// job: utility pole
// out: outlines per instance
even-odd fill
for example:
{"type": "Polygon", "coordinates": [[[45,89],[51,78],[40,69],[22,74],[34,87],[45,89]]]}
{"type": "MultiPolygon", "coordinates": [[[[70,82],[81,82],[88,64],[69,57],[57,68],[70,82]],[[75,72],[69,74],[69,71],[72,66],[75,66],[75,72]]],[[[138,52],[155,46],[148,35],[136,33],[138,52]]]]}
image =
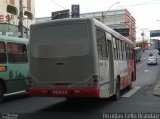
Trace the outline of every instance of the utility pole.
{"type": "Polygon", "coordinates": [[[18,26],[20,34],[20,37],[23,38],[23,0],[19,0],[19,26],[18,26]]]}
{"type": "Polygon", "coordinates": [[[141,34],[142,38],[142,48],[144,52],[144,35],[145,35],[143,30],[141,34]]]}
{"type": "Polygon", "coordinates": [[[143,28],[138,30],[142,30],[141,34],[142,38],[142,46],[143,52],[145,47],[145,41],[144,43],[145,39],[146,38],[144,38],[146,34],[145,35],[145,30],[150,30],[147,28],[143,28]]]}

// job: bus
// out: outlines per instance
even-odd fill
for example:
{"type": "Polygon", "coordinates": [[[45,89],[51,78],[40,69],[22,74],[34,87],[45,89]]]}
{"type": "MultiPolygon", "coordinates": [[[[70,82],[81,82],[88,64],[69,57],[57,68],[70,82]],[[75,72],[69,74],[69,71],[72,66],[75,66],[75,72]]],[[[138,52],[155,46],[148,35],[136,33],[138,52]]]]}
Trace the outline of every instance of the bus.
{"type": "Polygon", "coordinates": [[[29,48],[29,62],[31,81],[31,86],[29,89],[29,93],[31,96],[54,97],[65,97],[70,99],[75,98],[108,98],[112,96],[117,100],[120,96],[120,90],[128,88],[131,88],[132,82],[136,80],[136,75],[134,43],[105,25],[93,18],[70,18],[66,19],[60,19],[31,25],[30,39],[29,48]]]}
{"type": "Polygon", "coordinates": [[[142,48],[140,47],[136,47],[135,50],[135,56],[136,62],[140,61],[142,54],[142,48]]]}
{"type": "Polygon", "coordinates": [[[0,101],[2,101],[5,95],[8,95],[20,92],[28,89],[29,87],[28,76],[29,78],[29,68],[27,52],[28,39],[15,37],[12,36],[0,35],[0,101]]]}

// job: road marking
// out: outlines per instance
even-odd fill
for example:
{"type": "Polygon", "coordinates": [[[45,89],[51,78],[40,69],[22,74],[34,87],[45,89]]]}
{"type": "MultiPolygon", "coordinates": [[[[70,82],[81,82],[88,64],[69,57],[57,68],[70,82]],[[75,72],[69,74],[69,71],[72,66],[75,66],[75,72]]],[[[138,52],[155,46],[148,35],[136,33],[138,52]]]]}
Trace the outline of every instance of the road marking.
{"type": "Polygon", "coordinates": [[[137,70],[145,64],[147,60],[145,60],[142,64],[137,67],[137,70]]]}
{"type": "Polygon", "coordinates": [[[150,70],[146,70],[143,72],[148,72],[150,70]]]}
{"type": "Polygon", "coordinates": [[[4,95],[4,96],[8,96],[17,94],[26,93],[26,91],[18,91],[20,92],[9,93],[4,95]]]}
{"type": "Polygon", "coordinates": [[[141,88],[139,87],[134,87],[133,89],[129,91],[125,94],[120,97],[129,97],[135,93],[137,91],[139,91],[137,90],[141,88]]]}

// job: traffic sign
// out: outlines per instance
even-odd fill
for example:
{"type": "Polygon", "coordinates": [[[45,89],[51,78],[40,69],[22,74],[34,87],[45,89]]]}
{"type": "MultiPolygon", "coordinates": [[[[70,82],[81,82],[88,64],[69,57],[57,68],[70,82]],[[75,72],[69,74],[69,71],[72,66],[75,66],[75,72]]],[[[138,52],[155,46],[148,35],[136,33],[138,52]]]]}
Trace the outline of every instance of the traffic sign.
{"type": "Polygon", "coordinates": [[[150,33],[150,37],[159,37],[160,35],[160,30],[151,30],[150,33]]]}

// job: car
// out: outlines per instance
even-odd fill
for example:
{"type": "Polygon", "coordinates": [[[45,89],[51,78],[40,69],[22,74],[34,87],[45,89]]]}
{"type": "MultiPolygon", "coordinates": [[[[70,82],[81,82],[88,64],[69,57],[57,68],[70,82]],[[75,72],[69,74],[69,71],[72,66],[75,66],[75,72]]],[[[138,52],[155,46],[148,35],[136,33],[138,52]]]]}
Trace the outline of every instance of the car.
{"type": "Polygon", "coordinates": [[[157,57],[152,54],[150,54],[148,58],[148,65],[151,64],[157,64],[157,57]]]}

